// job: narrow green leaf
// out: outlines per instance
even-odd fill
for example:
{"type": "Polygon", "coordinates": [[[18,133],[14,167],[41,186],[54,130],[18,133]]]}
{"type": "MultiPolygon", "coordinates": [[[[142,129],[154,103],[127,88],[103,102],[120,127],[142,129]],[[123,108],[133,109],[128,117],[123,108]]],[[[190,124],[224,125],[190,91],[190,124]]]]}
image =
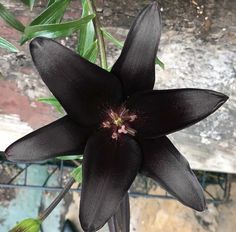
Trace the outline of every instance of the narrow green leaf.
{"type": "Polygon", "coordinates": [[[65,161],[74,160],[81,160],[83,156],[81,155],[70,155],[66,156],[67,155],[63,156],[57,157],[57,159],[62,160],[67,160],[65,161]]]}
{"type": "Polygon", "coordinates": [[[30,7],[30,10],[32,10],[35,2],[35,0],[23,0],[21,1],[30,7]]]}
{"type": "Polygon", "coordinates": [[[19,50],[12,44],[6,40],[4,38],[0,37],[0,47],[4,48],[12,52],[19,52],[19,50]]]}
{"type": "Polygon", "coordinates": [[[63,23],[57,24],[49,24],[41,25],[27,26],[25,29],[24,35],[22,37],[20,41],[22,46],[26,41],[27,41],[38,36],[43,36],[49,38],[54,38],[65,37],[70,35],[75,31],[76,31],[81,28],[81,26],[89,22],[95,15],[93,14],[80,19],[63,23]]]}
{"type": "Polygon", "coordinates": [[[156,64],[158,64],[164,71],[165,67],[165,64],[157,57],[156,56],[155,63],[156,64]]]}
{"type": "Polygon", "coordinates": [[[71,176],[75,179],[76,182],[81,183],[82,181],[82,165],[81,165],[76,168],[71,172],[71,176]]]}
{"type": "Polygon", "coordinates": [[[119,41],[115,38],[108,32],[103,28],[101,28],[102,32],[104,37],[106,38],[116,46],[121,49],[123,48],[124,43],[119,41]]]}
{"type": "MultiPolygon", "coordinates": [[[[79,39],[77,43],[76,50],[81,56],[84,56],[86,51],[90,48],[91,45],[94,41],[95,37],[95,33],[94,26],[92,21],[89,21],[89,22],[81,27],[79,33],[79,39]]],[[[88,0],[81,0],[83,10],[82,15],[82,17],[85,17],[91,14],[87,1],[88,0]]]]}
{"type": "Polygon", "coordinates": [[[95,63],[97,59],[98,53],[98,48],[97,41],[98,40],[94,41],[91,45],[85,52],[83,56],[86,59],[93,63],[95,63]]]}
{"type": "Polygon", "coordinates": [[[36,18],[31,22],[29,26],[32,26],[42,24],[46,24],[59,23],[62,18],[67,7],[70,2],[70,0],[60,0],[53,3],[47,8],[36,18]]]}
{"type": "Polygon", "coordinates": [[[13,28],[14,28],[19,31],[23,32],[25,28],[25,27],[15,16],[0,3],[0,18],[1,16],[3,20],[13,28]]]}
{"type": "Polygon", "coordinates": [[[113,66],[107,67],[106,71],[107,70],[109,73],[111,71],[112,67],[113,66]]]}
{"type": "Polygon", "coordinates": [[[41,98],[37,99],[37,101],[45,103],[50,105],[54,107],[55,107],[55,108],[59,113],[64,114],[64,112],[63,108],[58,100],[54,97],[49,97],[51,98],[41,98]]]}
{"type": "Polygon", "coordinates": [[[57,0],[48,0],[47,7],[48,7],[56,1],[57,0]]]}

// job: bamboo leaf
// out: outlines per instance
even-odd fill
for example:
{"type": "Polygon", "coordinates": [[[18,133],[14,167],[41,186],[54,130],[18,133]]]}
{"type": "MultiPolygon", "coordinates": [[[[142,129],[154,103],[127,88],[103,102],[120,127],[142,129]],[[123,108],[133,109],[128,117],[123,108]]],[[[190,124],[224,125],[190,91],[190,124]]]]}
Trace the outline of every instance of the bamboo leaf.
{"type": "Polygon", "coordinates": [[[157,57],[156,56],[155,63],[156,64],[158,64],[164,71],[165,67],[165,64],[157,57]]]}
{"type": "Polygon", "coordinates": [[[68,5],[70,2],[70,0],[60,0],[53,3],[46,9],[36,18],[31,22],[29,26],[32,26],[42,24],[49,24],[56,23],[60,22],[68,5]]]}
{"type": "MultiPolygon", "coordinates": [[[[90,48],[91,44],[94,42],[95,34],[94,26],[92,21],[89,22],[81,27],[79,33],[79,39],[77,43],[76,50],[81,56],[84,56],[86,51],[90,48]]],[[[85,17],[91,14],[87,1],[88,0],[81,0],[83,10],[82,15],[82,17],[85,17]]]]}
{"type": "Polygon", "coordinates": [[[56,1],[57,0],[48,0],[47,7],[48,7],[56,1]]]}
{"type": "Polygon", "coordinates": [[[115,38],[107,31],[103,28],[101,28],[102,32],[104,37],[106,38],[116,46],[121,49],[123,48],[124,43],[119,41],[115,38]]]}
{"type": "Polygon", "coordinates": [[[66,155],[64,156],[57,157],[57,159],[66,161],[73,160],[80,160],[84,157],[81,155],[67,155],[69,156],[66,155]]]}
{"type": "Polygon", "coordinates": [[[54,97],[50,97],[48,98],[41,98],[37,99],[37,101],[45,103],[50,105],[54,107],[55,107],[55,108],[59,113],[64,114],[64,112],[63,108],[58,100],[54,97]]]}
{"type": "Polygon", "coordinates": [[[4,48],[12,52],[19,52],[19,50],[12,44],[6,40],[4,38],[0,37],[0,47],[3,48],[4,48]]]}
{"type": "Polygon", "coordinates": [[[22,32],[24,32],[25,27],[15,16],[0,3],[0,18],[1,16],[3,20],[13,28],[14,28],[19,31],[22,32]]]}
{"type": "Polygon", "coordinates": [[[97,59],[98,53],[98,48],[97,41],[98,40],[94,41],[84,54],[83,57],[93,63],[95,63],[97,59]]]}
{"type": "Polygon", "coordinates": [[[49,38],[54,38],[65,37],[70,35],[75,31],[76,31],[81,28],[81,26],[87,23],[93,18],[94,18],[94,15],[89,15],[85,17],[78,20],[71,21],[63,23],[57,24],[46,24],[42,25],[26,26],[24,34],[21,39],[21,45],[25,43],[27,41],[38,36],[43,36],[49,38]]]}
{"type": "Polygon", "coordinates": [[[71,172],[71,176],[75,179],[76,182],[81,183],[82,181],[82,165],[81,165],[76,168],[71,172]]]}

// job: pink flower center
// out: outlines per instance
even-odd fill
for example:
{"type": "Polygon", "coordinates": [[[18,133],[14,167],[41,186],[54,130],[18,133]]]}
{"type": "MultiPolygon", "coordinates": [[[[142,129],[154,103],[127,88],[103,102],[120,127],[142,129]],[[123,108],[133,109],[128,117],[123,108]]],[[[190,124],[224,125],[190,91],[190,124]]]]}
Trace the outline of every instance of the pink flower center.
{"type": "Polygon", "coordinates": [[[128,125],[137,119],[137,115],[133,113],[130,113],[129,110],[124,107],[117,111],[116,112],[111,109],[107,111],[107,116],[108,116],[106,120],[102,122],[102,128],[112,129],[112,139],[116,139],[117,140],[121,134],[128,134],[135,137],[136,131],[128,125]]]}

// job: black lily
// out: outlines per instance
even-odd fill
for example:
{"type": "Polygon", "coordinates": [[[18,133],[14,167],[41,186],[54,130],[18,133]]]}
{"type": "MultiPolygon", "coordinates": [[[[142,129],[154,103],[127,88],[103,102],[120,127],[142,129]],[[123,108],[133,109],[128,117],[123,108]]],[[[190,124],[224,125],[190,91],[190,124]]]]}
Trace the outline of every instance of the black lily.
{"type": "Polygon", "coordinates": [[[84,231],[95,231],[102,227],[116,212],[134,179],[139,171],[160,183],[164,188],[185,205],[200,211],[205,210],[205,201],[202,189],[188,163],[165,135],[187,127],[203,119],[215,111],[227,100],[227,96],[211,90],[193,89],[153,90],[155,78],[155,58],[161,34],[161,22],[159,8],[157,3],[153,3],[142,11],[135,21],[127,37],[122,53],[110,72],[106,71],[84,59],[70,50],[52,40],[44,38],[35,38],[30,45],[30,49],[34,63],[45,83],[60,102],[67,112],[66,116],[42,128],[31,133],[12,144],[6,150],[6,155],[9,160],[16,161],[35,161],[47,159],[66,154],[84,153],[83,170],[83,177],[80,210],[80,220],[84,231]]]}

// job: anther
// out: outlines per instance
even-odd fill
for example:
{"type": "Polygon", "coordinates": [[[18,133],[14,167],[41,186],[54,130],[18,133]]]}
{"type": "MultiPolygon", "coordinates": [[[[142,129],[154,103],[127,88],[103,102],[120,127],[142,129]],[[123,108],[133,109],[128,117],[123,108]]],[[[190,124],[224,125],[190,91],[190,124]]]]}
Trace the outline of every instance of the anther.
{"type": "Polygon", "coordinates": [[[116,139],[117,141],[118,137],[118,134],[115,132],[113,132],[112,135],[112,139],[116,139]]]}
{"type": "Polygon", "coordinates": [[[130,118],[129,122],[130,121],[131,122],[135,121],[136,118],[137,120],[137,115],[131,115],[129,116],[130,118]]]}
{"type": "Polygon", "coordinates": [[[125,127],[125,125],[122,125],[120,129],[118,129],[118,133],[122,134],[121,133],[127,134],[128,132],[125,127]]]}
{"type": "Polygon", "coordinates": [[[135,136],[135,135],[137,131],[129,127],[126,127],[126,129],[128,133],[129,134],[133,136],[135,136]]]}
{"type": "Polygon", "coordinates": [[[129,126],[129,122],[132,122],[136,120],[137,119],[137,115],[129,112],[129,109],[127,109],[124,107],[122,107],[117,113],[112,110],[111,109],[107,112],[109,117],[106,121],[102,122],[102,125],[100,125],[104,128],[107,128],[112,130],[112,139],[116,139],[117,140],[121,134],[128,134],[135,137],[136,131],[130,127],[129,126]]]}
{"type": "Polygon", "coordinates": [[[111,126],[110,122],[108,121],[106,121],[102,123],[103,128],[110,128],[111,126]]]}

